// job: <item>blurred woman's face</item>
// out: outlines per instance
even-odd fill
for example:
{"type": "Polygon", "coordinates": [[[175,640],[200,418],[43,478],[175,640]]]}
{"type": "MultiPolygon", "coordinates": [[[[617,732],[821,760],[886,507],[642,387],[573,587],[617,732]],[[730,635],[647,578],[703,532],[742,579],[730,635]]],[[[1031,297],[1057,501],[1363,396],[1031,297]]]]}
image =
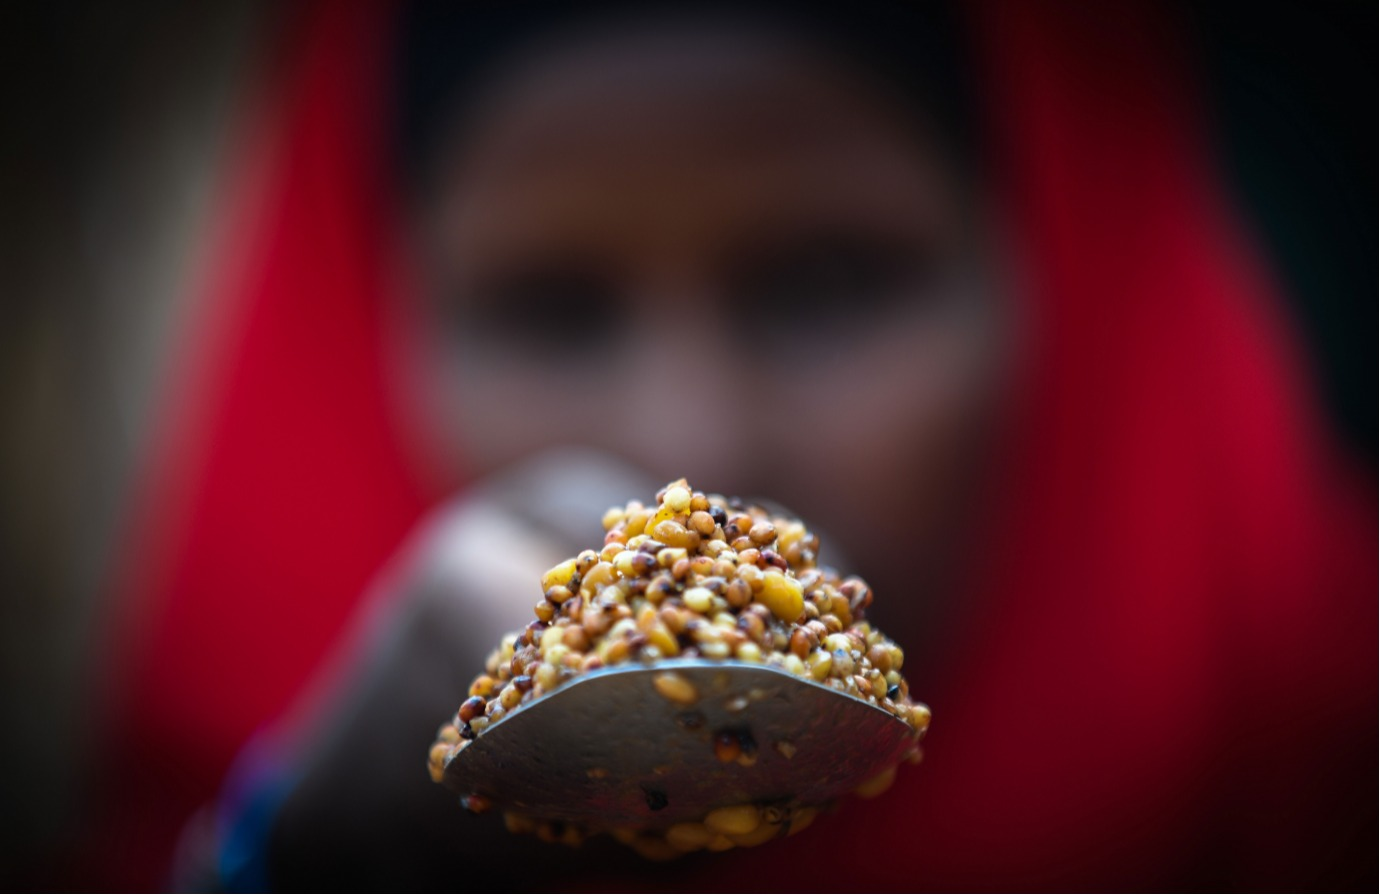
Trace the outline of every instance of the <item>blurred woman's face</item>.
{"type": "Polygon", "coordinates": [[[1000,357],[999,310],[978,275],[984,268],[965,193],[916,116],[848,72],[802,47],[761,37],[707,33],[693,38],[647,35],[592,40],[516,67],[494,91],[449,156],[424,232],[424,285],[442,316],[431,328],[435,418],[447,420],[450,449],[469,471],[485,473],[548,446],[572,443],[606,448],[666,480],[684,475],[703,490],[777,499],[838,537],[862,573],[885,580],[904,562],[915,572],[932,563],[965,503],[989,414],[1000,357]]]}

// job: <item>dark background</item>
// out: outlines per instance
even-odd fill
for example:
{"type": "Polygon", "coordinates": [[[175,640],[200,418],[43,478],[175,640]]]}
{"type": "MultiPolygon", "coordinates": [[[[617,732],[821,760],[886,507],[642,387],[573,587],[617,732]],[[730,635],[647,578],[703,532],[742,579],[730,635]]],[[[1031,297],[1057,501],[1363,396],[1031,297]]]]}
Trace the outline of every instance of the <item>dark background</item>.
{"type": "MultiPolygon", "coordinates": [[[[40,2],[7,3],[0,12],[0,107],[4,130],[0,145],[0,713],[6,720],[0,763],[0,867],[39,866],[81,808],[83,757],[98,749],[100,733],[84,726],[83,676],[100,641],[100,598],[136,461],[146,442],[167,357],[209,219],[214,180],[249,86],[261,78],[291,8],[259,2],[40,2]]],[[[1313,360],[1318,392],[1346,446],[1373,470],[1377,440],[1376,357],[1377,284],[1376,65],[1377,6],[1372,2],[1180,3],[1222,177],[1282,283],[1298,331],[1313,360]]]]}

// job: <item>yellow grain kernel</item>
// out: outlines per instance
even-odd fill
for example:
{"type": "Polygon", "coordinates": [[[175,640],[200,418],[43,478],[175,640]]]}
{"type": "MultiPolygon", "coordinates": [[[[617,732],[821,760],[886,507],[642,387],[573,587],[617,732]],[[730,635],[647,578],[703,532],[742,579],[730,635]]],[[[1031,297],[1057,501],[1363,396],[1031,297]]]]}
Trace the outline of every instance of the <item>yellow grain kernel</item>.
{"type": "Polygon", "coordinates": [[[816,650],[811,653],[806,661],[810,674],[816,681],[823,681],[828,677],[833,665],[833,658],[831,654],[822,650],[816,650]]]}
{"type": "Polygon", "coordinates": [[[638,836],[626,844],[644,858],[653,861],[667,861],[679,857],[682,853],[674,848],[662,839],[649,836],[638,836]]]}
{"type": "Polygon", "coordinates": [[[683,548],[668,548],[661,549],[657,554],[656,558],[659,565],[664,568],[671,568],[679,561],[687,557],[687,551],[683,548]]]}
{"type": "Polygon", "coordinates": [[[652,515],[651,511],[644,508],[639,508],[629,513],[625,518],[624,531],[629,539],[641,534],[646,530],[648,522],[652,515]]]}
{"type": "Polygon", "coordinates": [[[547,662],[543,662],[539,664],[534,675],[534,679],[537,685],[541,686],[543,690],[548,692],[555,688],[559,682],[559,672],[555,666],[547,662]]]}
{"type": "Polygon", "coordinates": [[[657,649],[663,658],[670,658],[679,654],[679,645],[677,640],[664,625],[658,620],[650,626],[646,632],[649,644],[657,649]]]}
{"type": "Polygon", "coordinates": [[[751,804],[746,804],[719,808],[708,813],[704,819],[705,826],[716,832],[728,835],[742,835],[753,832],[761,823],[761,814],[757,807],[751,804]]]}
{"type": "Polygon", "coordinates": [[[668,488],[664,496],[664,506],[677,515],[689,512],[691,500],[691,492],[683,486],[678,485],[668,488]]]}
{"type": "Polygon", "coordinates": [[[736,656],[741,661],[752,663],[760,663],[762,659],[761,649],[755,643],[749,642],[745,642],[737,647],[736,656]]]}
{"type": "Polygon", "coordinates": [[[653,684],[659,694],[669,701],[684,704],[691,704],[699,700],[699,694],[693,683],[681,675],[673,672],[667,672],[657,675],[653,680],[653,684]]]}
{"type": "Polygon", "coordinates": [[[591,594],[597,593],[600,588],[613,582],[616,578],[616,573],[612,564],[606,561],[600,561],[590,568],[581,581],[581,589],[591,594]]]}
{"type": "Polygon", "coordinates": [[[709,613],[713,606],[713,593],[704,587],[693,587],[686,590],[682,598],[684,604],[686,608],[703,615],[709,613]]]}
{"type": "Polygon", "coordinates": [[[846,652],[852,649],[853,645],[849,638],[845,635],[841,634],[830,634],[825,639],[824,646],[830,653],[839,650],[846,652]]]}
{"type": "Polygon", "coordinates": [[[614,568],[618,574],[625,578],[632,578],[636,577],[636,571],[632,562],[637,555],[636,551],[624,549],[616,554],[612,562],[614,568]]]}
{"type": "Polygon", "coordinates": [[[873,798],[883,793],[891,787],[895,780],[897,770],[896,766],[891,766],[860,784],[853,792],[861,798],[873,798]]]}
{"type": "Polygon", "coordinates": [[[683,852],[690,852],[706,847],[716,834],[703,824],[695,822],[682,822],[674,825],[667,829],[665,835],[666,841],[674,848],[683,852]]]}
{"type": "Polygon", "coordinates": [[[776,837],[780,831],[780,826],[766,823],[762,823],[752,832],[745,834],[737,834],[728,836],[738,847],[754,847],[765,843],[776,837]]]}
{"type": "Polygon", "coordinates": [[[803,591],[798,581],[788,577],[776,569],[769,569],[763,574],[761,591],[753,598],[767,607],[779,619],[786,622],[793,622],[800,616],[804,606],[803,591]]]}
{"type": "Polygon", "coordinates": [[[732,656],[733,650],[728,643],[721,641],[714,641],[699,644],[699,649],[701,653],[705,658],[718,660],[722,659],[726,659],[732,656]]]}
{"type": "Polygon", "coordinates": [[[543,574],[541,580],[541,586],[544,591],[556,586],[567,586],[575,575],[576,567],[576,560],[571,558],[556,565],[543,574]]]}
{"type": "Polygon", "coordinates": [[[666,541],[657,534],[658,527],[669,521],[673,522],[678,514],[664,505],[663,504],[655,513],[648,518],[645,524],[644,531],[658,540],[666,541]]]}

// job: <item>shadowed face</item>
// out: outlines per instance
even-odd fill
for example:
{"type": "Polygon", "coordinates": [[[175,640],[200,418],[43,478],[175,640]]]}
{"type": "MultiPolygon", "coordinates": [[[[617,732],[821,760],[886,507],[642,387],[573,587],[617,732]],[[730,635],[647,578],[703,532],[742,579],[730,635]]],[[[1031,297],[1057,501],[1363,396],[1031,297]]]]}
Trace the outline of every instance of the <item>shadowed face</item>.
{"type": "Polygon", "coordinates": [[[803,44],[743,31],[652,31],[589,37],[514,64],[486,97],[448,153],[421,231],[423,285],[437,313],[428,320],[430,417],[447,427],[443,443],[468,469],[482,474],[555,443],[591,444],[625,457],[665,480],[684,475],[704,490],[777,499],[833,535],[874,586],[935,571],[966,504],[997,388],[1002,311],[986,284],[971,195],[918,116],[856,72],[803,44]]]}

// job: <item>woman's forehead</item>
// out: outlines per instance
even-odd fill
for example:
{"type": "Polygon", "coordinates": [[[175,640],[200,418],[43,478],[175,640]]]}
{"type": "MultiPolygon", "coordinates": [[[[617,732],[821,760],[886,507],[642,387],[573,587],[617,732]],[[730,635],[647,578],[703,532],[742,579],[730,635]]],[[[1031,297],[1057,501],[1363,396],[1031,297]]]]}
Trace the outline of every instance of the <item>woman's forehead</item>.
{"type": "Polygon", "coordinates": [[[660,216],[722,211],[745,219],[763,213],[786,214],[823,202],[855,210],[861,205],[935,205],[947,189],[933,148],[907,110],[845,69],[801,45],[768,36],[708,33],[693,35],[638,34],[587,42],[544,57],[533,57],[496,85],[446,162],[444,229],[452,230],[469,216],[489,232],[505,229],[504,219],[537,227],[543,215],[562,210],[607,216],[622,213],[648,223],[660,216]]]}

